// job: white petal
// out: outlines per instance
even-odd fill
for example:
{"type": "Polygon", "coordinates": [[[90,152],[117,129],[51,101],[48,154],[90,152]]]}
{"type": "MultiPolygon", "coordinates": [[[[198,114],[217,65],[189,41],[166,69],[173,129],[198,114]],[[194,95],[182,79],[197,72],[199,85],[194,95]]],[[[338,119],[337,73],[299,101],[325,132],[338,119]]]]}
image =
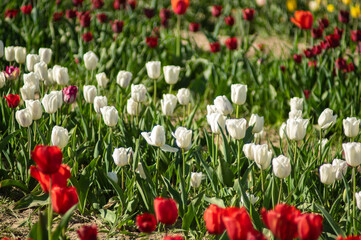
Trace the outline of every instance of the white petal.
{"type": "Polygon", "coordinates": [[[163,151],[168,152],[178,152],[179,149],[172,147],[166,144],[164,144],[164,145],[160,147],[163,151]]]}

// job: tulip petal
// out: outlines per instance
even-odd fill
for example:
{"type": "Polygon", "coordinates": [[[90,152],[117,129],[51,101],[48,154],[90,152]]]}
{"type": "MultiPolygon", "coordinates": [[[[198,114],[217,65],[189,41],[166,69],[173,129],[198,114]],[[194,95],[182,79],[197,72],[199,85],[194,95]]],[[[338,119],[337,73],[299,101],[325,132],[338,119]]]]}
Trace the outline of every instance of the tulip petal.
{"type": "Polygon", "coordinates": [[[172,147],[166,144],[164,144],[164,145],[160,147],[163,151],[168,152],[178,152],[179,149],[172,147]]]}
{"type": "Polygon", "coordinates": [[[141,134],[147,142],[148,144],[154,146],[154,144],[151,139],[150,137],[151,133],[152,132],[142,132],[141,134]]]}

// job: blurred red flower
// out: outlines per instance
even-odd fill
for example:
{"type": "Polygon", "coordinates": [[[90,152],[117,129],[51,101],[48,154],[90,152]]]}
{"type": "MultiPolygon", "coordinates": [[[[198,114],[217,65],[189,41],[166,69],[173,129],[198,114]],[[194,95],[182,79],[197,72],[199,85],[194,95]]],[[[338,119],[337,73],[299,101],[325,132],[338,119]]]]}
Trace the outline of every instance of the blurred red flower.
{"type": "Polygon", "coordinates": [[[319,28],[324,29],[328,27],[329,25],[329,20],[327,18],[323,18],[318,21],[319,27],[319,28]]]}
{"type": "Polygon", "coordinates": [[[161,8],[163,9],[160,9],[159,15],[162,20],[164,19],[168,20],[171,16],[171,10],[165,8],[161,8]]]}
{"type": "Polygon", "coordinates": [[[218,5],[213,5],[211,11],[212,15],[215,17],[219,17],[221,15],[222,11],[222,6],[218,5]]]}
{"type": "Polygon", "coordinates": [[[341,37],[343,34],[344,30],[342,29],[337,28],[339,27],[335,27],[334,32],[334,34],[339,35],[341,37]]]}
{"type": "Polygon", "coordinates": [[[144,214],[138,215],[136,218],[136,224],[141,232],[149,233],[153,232],[156,228],[157,224],[157,222],[153,214],[145,213],[144,214]]]}
{"type": "Polygon", "coordinates": [[[115,10],[119,10],[121,8],[125,8],[126,2],[125,0],[114,0],[113,5],[113,7],[115,10]]]}
{"type": "Polygon", "coordinates": [[[87,32],[87,33],[82,34],[82,38],[84,42],[89,42],[93,40],[93,36],[91,32],[87,32]]]}
{"type": "Polygon", "coordinates": [[[144,8],[143,11],[146,17],[149,19],[153,18],[155,14],[155,10],[152,8],[144,8]]]}
{"type": "Polygon", "coordinates": [[[312,28],[311,33],[312,38],[317,39],[318,39],[322,38],[323,33],[323,29],[320,27],[318,28],[312,28]]]}
{"type": "Polygon", "coordinates": [[[335,48],[339,46],[340,44],[340,35],[335,34],[331,34],[327,36],[325,36],[325,40],[326,39],[328,46],[328,48],[335,48]]]}
{"type": "Polygon", "coordinates": [[[136,0],[129,0],[128,3],[132,10],[134,10],[136,8],[137,2],[136,0]]]}
{"type": "Polygon", "coordinates": [[[295,17],[291,17],[291,22],[293,22],[298,28],[303,29],[311,29],[313,24],[313,16],[311,12],[307,11],[296,11],[295,13],[295,17]]]}
{"type": "Polygon", "coordinates": [[[355,236],[351,235],[353,236],[342,237],[341,235],[339,236],[338,236],[336,240],[361,240],[361,235],[357,236],[355,236]]]}
{"type": "Polygon", "coordinates": [[[81,6],[84,0],[72,0],[73,4],[76,6],[81,6]]]}
{"type": "Polygon", "coordinates": [[[310,60],[308,63],[308,66],[314,68],[318,67],[317,66],[317,60],[312,60],[314,61],[310,60]]]}
{"type": "Polygon", "coordinates": [[[356,71],[355,70],[355,68],[353,63],[352,62],[347,65],[347,70],[345,71],[350,72],[356,71]]]}
{"type": "Polygon", "coordinates": [[[224,18],[226,25],[231,26],[233,26],[235,22],[235,21],[234,17],[230,15],[231,16],[227,16],[224,18]]]}
{"type": "Polygon", "coordinates": [[[223,221],[227,231],[227,235],[229,236],[230,240],[247,240],[248,233],[254,231],[254,228],[250,217],[247,211],[244,207],[240,208],[232,207],[228,207],[223,211],[222,218],[223,221]]]}
{"type": "Polygon", "coordinates": [[[230,50],[234,50],[237,49],[238,45],[237,38],[235,37],[231,37],[227,39],[226,39],[225,43],[226,47],[230,50]]]}
{"type": "Polygon", "coordinates": [[[335,60],[335,65],[338,70],[346,70],[347,68],[347,64],[346,60],[342,58],[339,58],[335,60]]]}
{"type": "Polygon", "coordinates": [[[306,99],[309,99],[311,91],[309,90],[304,90],[303,92],[304,94],[306,99]]]}
{"type": "Polygon", "coordinates": [[[178,210],[177,205],[174,199],[168,199],[160,197],[158,197],[154,199],[154,208],[157,221],[167,225],[171,225],[175,223],[178,217],[178,210]]]}
{"type": "Polygon", "coordinates": [[[5,18],[11,18],[9,19],[15,18],[19,11],[20,10],[14,9],[7,9],[4,14],[5,16],[5,18]]]}
{"type": "Polygon", "coordinates": [[[225,230],[225,226],[223,222],[222,215],[224,211],[224,209],[213,204],[211,204],[205,211],[203,217],[206,225],[207,231],[211,234],[215,235],[219,235],[223,233],[225,230]]]}
{"type": "Polygon", "coordinates": [[[189,31],[194,32],[198,32],[200,27],[200,24],[198,23],[191,22],[189,25],[189,31]]]}
{"type": "Polygon", "coordinates": [[[189,0],[171,0],[171,2],[172,8],[174,13],[178,15],[181,15],[185,14],[186,11],[189,5],[189,0]]]}
{"type": "Polygon", "coordinates": [[[280,69],[282,72],[283,73],[285,73],[286,70],[286,66],[282,65],[281,64],[280,69]]]}
{"type": "Polygon", "coordinates": [[[297,63],[298,64],[302,62],[302,55],[300,54],[295,54],[294,53],[293,58],[296,64],[297,63]]]}
{"type": "Polygon", "coordinates": [[[96,16],[98,20],[99,23],[106,23],[108,20],[108,18],[106,14],[104,13],[99,13],[101,14],[97,14],[96,16]]]}
{"type": "Polygon", "coordinates": [[[68,9],[65,11],[65,15],[68,19],[72,19],[76,18],[77,15],[77,11],[72,9],[68,9]]]}
{"type": "Polygon", "coordinates": [[[315,57],[316,56],[322,53],[322,46],[320,45],[316,45],[312,47],[312,53],[315,57]]]}
{"type": "Polygon", "coordinates": [[[165,240],[184,240],[184,238],[180,236],[166,236],[162,239],[165,240]]]}
{"type": "Polygon", "coordinates": [[[57,21],[61,20],[61,19],[63,16],[63,12],[55,12],[53,15],[53,21],[57,21]]]}
{"type": "Polygon", "coordinates": [[[361,41],[361,30],[351,30],[351,39],[354,43],[355,42],[361,41]]]}
{"type": "MultiPolygon", "coordinates": [[[[59,187],[66,187],[67,185],[67,180],[71,177],[70,168],[68,165],[62,164],[57,172],[51,174],[52,183],[52,187],[58,186],[59,187]]],[[[45,174],[39,170],[37,166],[31,166],[30,168],[30,172],[31,176],[37,180],[39,182],[44,193],[48,193],[49,191],[50,184],[49,179],[50,179],[49,174],[45,174]]]]}
{"type": "Polygon", "coordinates": [[[306,58],[310,58],[314,57],[312,49],[311,49],[307,48],[309,49],[304,49],[303,51],[306,58]]]}
{"type": "Polygon", "coordinates": [[[89,27],[90,25],[91,18],[90,13],[89,11],[85,11],[83,12],[78,12],[78,18],[80,22],[80,25],[84,28],[89,27]]]}
{"type": "Polygon", "coordinates": [[[115,33],[121,33],[123,29],[124,23],[123,21],[115,20],[112,23],[112,31],[115,33]]]}
{"type": "Polygon", "coordinates": [[[51,191],[51,196],[52,204],[54,212],[64,215],[71,207],[78,203],[78,195],[75,187],[68,187],[64,188],[58,187],[53,187],[51,191]]]}
{"type": "Polygon", "coordinates": [[[32,5],[25,5],[21,7],[20,10],[21,10],[23,14],[27,15],[31,13],[32,9],[32,5]]]}
{"type": "Polygon", "coordinates": [[[158,45],[158,37],[146,37],[146,43],[148,46],[148,47],[152,48],[156,48],[158,45]]]}
{"type": "Polygon", "coordinates": [[[242,9],[243,15],[243,19],[248,21],[252,21],[254,17],[255,11],[254,9],[248,8],[246,9],[242,9]]]}
{"type": "Polygon", "coordinates": [[[93,0],[91,1],[92,3],[92,7],[96,9],[99,9],[103,7],[104,5],[104,1],[102,0],[93,0]]]}
{"type": "Polygon", "coordinates": [[[299,217],[298,224],[298,235],[301,240],[317,240],[321,234],[323,229],[322,220],[323,222],[323,217],[317,214],[310,213],[306,213],[299,217]]]}
{"type": "Polygon", "coordinates": [[[338,19],[341,22],[347,24],[349,21],[349,15],[350,15],[349,11],[344,10],[340,10],[339,12],[338,19]]]}
{"type": "Polygon", "coordinates": [[[6,99],[8,107],[11,108],[16,108],[19,104],[20,100],[20,96],[16,94],[9,94],[6,96],[4,95],[3,97],[6,99]]]}
{"type": "Polygon", "coordinates": [[[42,173],[47,174],[52,174],[58,172],[59,168],[60,168],[63,156],[63,155],[60,149],[56,146],[37,145],[33,151],[31,153],[31,157],[35,162],[37,166],[37,167],[42,173]]]}
{"type": "Polygon", "coordinates": [[[210,49],[211,52],[215,53],[220,51],[220,43],[218,42],[211,42],[213,43],[209,43],[210,49]]]}
{"type": "Polygon", "coordinates": [[[80,228],[77,231],[78,236],[80,240],[97,240],[97,225],[95,224],[91,224],[93,225],[84,225],[80,228]]]}

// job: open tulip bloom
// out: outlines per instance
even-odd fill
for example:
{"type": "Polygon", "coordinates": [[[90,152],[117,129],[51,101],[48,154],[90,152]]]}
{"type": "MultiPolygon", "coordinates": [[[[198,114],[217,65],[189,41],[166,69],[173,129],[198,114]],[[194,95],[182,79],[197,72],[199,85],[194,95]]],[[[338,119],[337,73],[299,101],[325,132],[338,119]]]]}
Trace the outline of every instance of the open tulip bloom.
{"type": "Polygon", "coordinates": [[[176,152],[179,150],[166,144],[165,143],[165,131],[163,127],[164,126],[157,125],[155,126],[154,126],[152,131],[150,132],[142,132],[141,134],[147,142],[148,144],[156,147],[160,147],[163,151],[170,152],[176,152]]]}

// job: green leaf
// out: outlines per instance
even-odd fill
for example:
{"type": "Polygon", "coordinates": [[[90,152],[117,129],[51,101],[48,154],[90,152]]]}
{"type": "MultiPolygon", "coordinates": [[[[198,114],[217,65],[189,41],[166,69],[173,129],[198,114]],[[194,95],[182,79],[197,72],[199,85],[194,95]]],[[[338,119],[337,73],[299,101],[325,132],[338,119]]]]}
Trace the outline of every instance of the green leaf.
{"type": "Polygon", "coordinates": [[[53,233],[52,238],[54,240],[60,239],[59,238],[63,229],[66,230],[69,220],[70,220],[73,213],[77,207],[77,204],[76,204],[67,211],[63,216],[60,223],[58,225],[53,233]]]}
{"type": "Polygon", "coordinates": [[[321,212],[330,226],[331,226],[334,231],[335,235],[338,236],[340,235],[345,236],[345,234],[344,232],[333,219],[329,214],[322,206],[315,203],[315,205],[321,212]]]}
{"type": "Polygon", "coordinates": [[[7,187],[16,187],[20,189],[26,193],[29,193],[29,190],[26,185],[19,180],[7,179],[6,179],[0,182],[0,188],[7,187]]]}
{"type": "Polygon", "coordinates": [[[234,175],[233,173],[228,166],[228,165],[221,157],[219,160],[219,164],[217,168],[217,175],[221,183],[224,184],[229,187],[233,186],[234,175]]]}

